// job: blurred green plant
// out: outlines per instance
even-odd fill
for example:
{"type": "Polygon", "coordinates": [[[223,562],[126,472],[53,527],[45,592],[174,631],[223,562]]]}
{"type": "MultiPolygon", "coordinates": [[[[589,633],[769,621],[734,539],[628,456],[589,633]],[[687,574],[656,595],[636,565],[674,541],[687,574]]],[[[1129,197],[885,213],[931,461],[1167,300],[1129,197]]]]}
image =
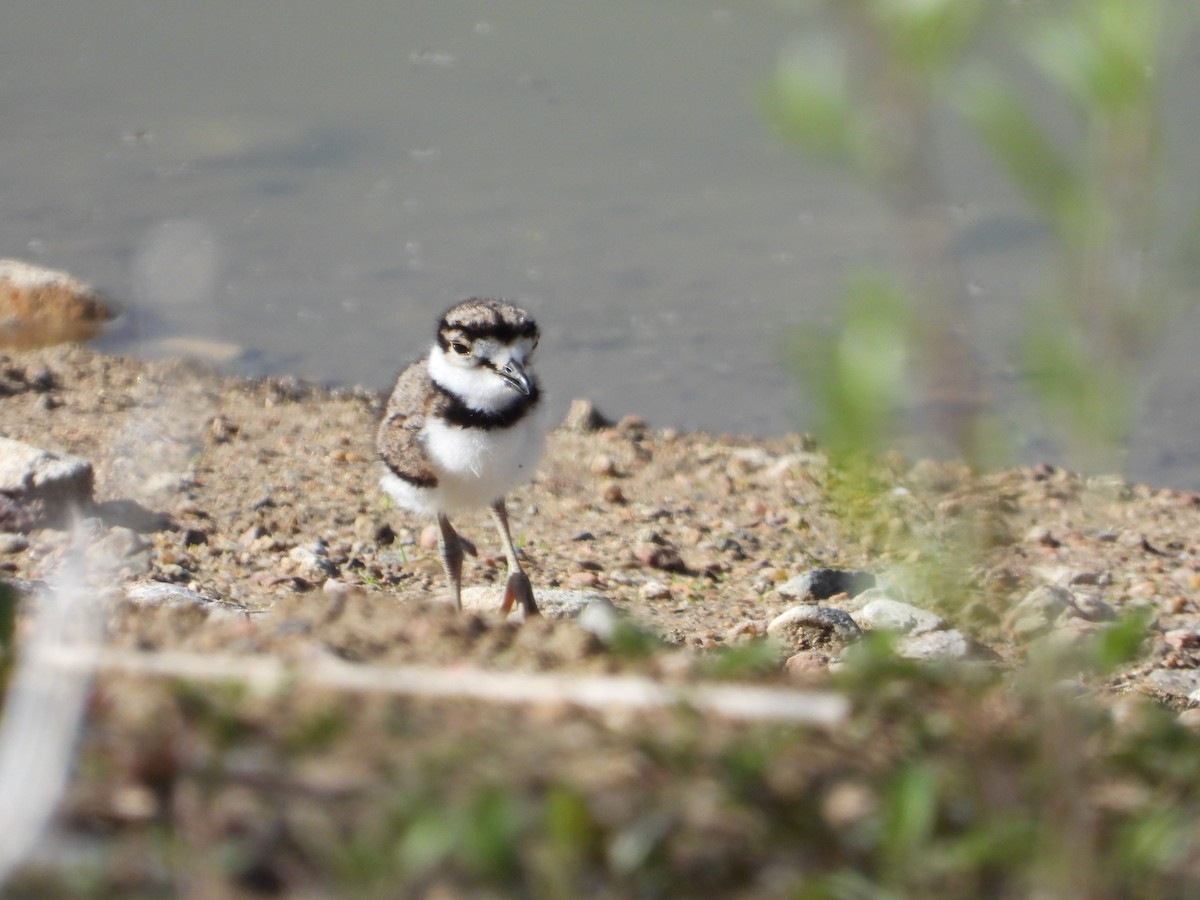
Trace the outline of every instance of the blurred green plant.
{"type": "Polygon", "coordinates": [[[877,193],[892,211],[909,266],[907,277],[873,276],[847,287],[840,331],[817,357],[822,433],[836,453],[871,454],[885,446],[887,418],[910,403],[910,389],[935,417],[941,437],[967,461],[994,457],[996,435],[980,431],[978,379],[967,343],[966,282],[950,250],[949,206],[938,173],[934,123],[949,110],[970,126],[1043,225],[1052,249],[1053,271],[1044,288],[1029,298],[1022,365],[1051,422],[1062,423],[1085,469],[1114,465],[1130,426],[1139,368],[1181,304],[1164,267],[1167,241],[1163,229],[1162,73],[1195,12],[1163,0],[1073,0],[1020,4],[987,4],[974,0],[814,0],[808,3],[830,27],[785,48],[764,104],[772,121],[803,153],[830,163],[877,193]],[[988,61],[1007,54],[1009,66],[988,61]],[[886,295],[888,309],[872,309],[886,295]]]}

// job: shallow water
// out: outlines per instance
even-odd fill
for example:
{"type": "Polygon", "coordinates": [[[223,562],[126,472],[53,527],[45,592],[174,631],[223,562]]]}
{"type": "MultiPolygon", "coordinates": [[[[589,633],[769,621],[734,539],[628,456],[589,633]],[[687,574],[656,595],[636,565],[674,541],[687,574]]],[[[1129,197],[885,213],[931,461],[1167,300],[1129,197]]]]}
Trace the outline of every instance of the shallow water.
{"type": "MultiPolygon", "coordinates": [[[[843,277],[895,258],[896,232],[876,204],[826,169],[804,163],[766,127],[755,100],[785,41],[812,24],[772,4],[656,0],[353,2],[349,4],[162,0],[51,1],[10,5],[0,37],[0,253],[60,268],[99,285],[127,309],[99,346],[144,355],[192,348],[234,372],[281,373],[384,389],[397,368],[423,352],[436,314],[461,297],[480,293],[518,299],[543,325],[541,372],[560,414],[573,396],[588,396],[613,415],[636,412],[658,425],[764,435],[807,429],[814,421],[810,393],[789,368],[789,329],[830,327],[843,277]]],[[[1011,360],[1025,295],[1039,285],[1045,261],[1036,227],[977,148],[949,127],[941,170],[953,208],[956,253],[971,284],[969,317],[991,407],[1019,459],[1066,460],[1021,396],[1011,360]]],[[[1200,324],[1194,312],[1182,320],[1149,371],[1128,472],[1157,483],[1200,488],[1198,378],[1191,359],[1200,324]]],[[[1183,121],[1196,122],[1197,92],[1180,91],[1171,103],[1183,121]]]]}

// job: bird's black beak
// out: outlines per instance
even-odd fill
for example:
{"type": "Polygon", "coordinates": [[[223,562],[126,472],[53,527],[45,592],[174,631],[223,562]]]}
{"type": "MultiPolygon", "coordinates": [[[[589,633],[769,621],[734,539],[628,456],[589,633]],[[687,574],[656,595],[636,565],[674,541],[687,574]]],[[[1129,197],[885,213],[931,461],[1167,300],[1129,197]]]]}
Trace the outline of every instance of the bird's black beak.
{"type": "Polygon", "coordinates": [[[529,376],[520,362],[511,359],[507,364],[498,370],[498,374],[511,386],[521,394],[526,395],[531,394],[531,384],[529,376]]]}

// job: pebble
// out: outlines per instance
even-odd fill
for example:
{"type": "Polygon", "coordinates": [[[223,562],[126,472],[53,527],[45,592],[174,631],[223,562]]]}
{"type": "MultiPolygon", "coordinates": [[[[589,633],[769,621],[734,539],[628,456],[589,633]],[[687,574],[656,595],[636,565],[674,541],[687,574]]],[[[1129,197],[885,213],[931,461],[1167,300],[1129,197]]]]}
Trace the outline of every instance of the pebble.
{"type": "Polygon", "coordinates": [[[612,504],[623,504],[627,502],[626,498],[619,485],[611,483],[606,485],[602,492],[602,496],[605,502],[612,504]]]}
{"type": "Polygon", "coordinates": [[[43,346],[68,341],[81,341],[96,336],[104,322],[114,318],[104,299],[95,288],[63,272],[49,269],[12,259],[0,260],[0,324],[4,325],[7,341],[18,346],[43,346]]]}
{"type": "Polygon", "coordinates": [[[440,536],[440,529],[438,525],[434,524],[429,524],[422,528],[419,538],[418,545],[423,550],[430,551],[437,550],[439,546],[440,536]]]}
{"type": "Polygon", "coordinates": [[[266,531],[261,525],[255,524],[244,531],[237,539],[239,544],[247,549],[252,548],[257,541],[266,535],[266,531]]]}
{"type": "Polygon", "coordinates": [[[643,584],[639,589],[639,597],[643,600],[666,600],[671,598],[671,588],[666,584],[657,580],[651,579],[643,584]]]}
{"type": "Polygon", "coordinates": [[[601,578],[596,572],[585,570],[571,573],[566,580],[567,587],[575,589],[595,587],[600,584],[601,578]]]}
{"type": "Polygon", "coordinates": [[[298,546],[289,551],[288,557],[299,566],[304,574],[320,578],[325,577],[330,577],[337,574],[337,566],[329,559],[323,546],[298,546]]]}
{"type": "Polygon", "coordinates": [[[591,401],[584,398],[576,398],[571,403],[567,414],[562,425],[568,430],[584,433],[589,433],[612,427],[613,422],[601,413],[591,401]]]}
{"type": "Polygon", "coordinates": [[[210,536],[204,531],[194,528],[186,528],[180,536],[180,542],[183,547],[188,547],[207,544],[210,536]]]}
{"type": "Polygon", "coordinates": [[[1146,684],[1155,691],[1174,697],[1195,699],[1200,699],[1200,670],[1194,669],[1156,669],[1151,671],[1145,680],[1146,684]]]}
{"type": "Polygon", "coordinates": [[[787,672],[794,674],[825,670],[829,664],[829,655],[816,651],[801,651],[788,657],[784,663],[784,667],[787,672]]]}
{"type": "Polygon", "coordinates": [[[1026,639],[1047,631],[1060,616],[1069,609],[1075,608],[1074,596],[1071,591],[1056,585],[1043,585],[1033,590],[1020,600],[1007,614],[1004,619],[1004,628],[1017,639],[1026,639]]]}
{"type": "Polygon", "coordinates": [[[1200,634],[1194,630],[1182,629],[1175,629],[1166,632],[1163,637],[1166,644],[1173,649],[1178,650],[1191,650],[1200,647],[1200,634]]]}
{"type": "Polygon", "coordinates": [[[823,600],[844,593],[853,597],[865,590],[875,586],[876,580],[873,574],[863,571],[826,568],[814,568],[792,578],[777,586],[778,593],[787,599],[802,600],[823,600]]]}
{"type": "Polygon", "coordinates": [[[79,457],[42,449],[22,442],[0,437],[0,493],[16,504],[40,503],[44,505],[46,516],[57,517],[71,507],[86,508],[91,507],[94,476],[91,463],[79,457]]]}
{"type": "Polygon", "coordinates": [[[888,598],[883,597],[872,600],[853,616],[856,622],[865,629],[894,631],[902,634],[919,635],[943,628],[946,623],[942,618],[933,613],[915,606],[888,598]]]}
{"type": "Polygon", "coordinates": [[[902,657],[921,660],[936,659],[962,660],[972,655],[972,645],[962,632],[956,629],[949,629],[909,634],[896,643],[896,652],[902,657]]]}
{"type": "Polygon", "coordinates": [[[125,598],[134,605],[144,607],[175,606],[208,606],[217,602],[210,598],[180,585],[159,581],[145,581],[130,584],[125,587],[125,598]]]}
{"type": "Polygon", "coordinates": [[[592,458],[589,467],[589,471],[594,475],[604,477],[616,477],[618,474],[618,468],[616,462],[611,456],[601,454],[592,458]]]}
{"type": "Polygon", "coordinates": [[[657,544],[649,542],[643,542],[634,545],[632,552],[635,560],[643,566],[682,574],[687,572],[687,567],[677,550],[673,546],[657,544]]]}
{"type": "Polygon", "coordinates": [[[849,613],[836,608],[807,605],[800,605],[791,607],[775,617],[767,626],[767,633],[774,637],[784,637],[800,629],[815,628],[832,633],[842,640],[855,640],[861,637],[862,630],[849,613]]]}
{"type": "Polygon", "coordinates": [[[1024,539],[1026,543],[1044,546],[1050,548],[1056,548],[1061,546],[1061,542],[1053,535],[1049,529],[1044,526],[1033,526],[1026,534],[1024,539]]]}
{"type": "Polygon", "coordinates": [[[1110,621],[1116,618],[1116,612],[1114,608],[1095,594],[1087,593],[1079,593],[1074,595],[1075,599],[1074,611],[1083,618],[1091,622],[1097,622],[1110,621]]]}
{"type": "Polygon", "coordinates": [[[332,598],[345,598],[354,593],[354,588],[350,585],[344,582],[334,578],[328,578],[323,584],[321,589],[324,594],[332,598]]]}
{"type": "Polygon", "coordinates": [[[8,532],[0,533],[0,555],[16,554],[21,552],[28,548],[29,544],[28,539],[22,535],[8,532]]]}

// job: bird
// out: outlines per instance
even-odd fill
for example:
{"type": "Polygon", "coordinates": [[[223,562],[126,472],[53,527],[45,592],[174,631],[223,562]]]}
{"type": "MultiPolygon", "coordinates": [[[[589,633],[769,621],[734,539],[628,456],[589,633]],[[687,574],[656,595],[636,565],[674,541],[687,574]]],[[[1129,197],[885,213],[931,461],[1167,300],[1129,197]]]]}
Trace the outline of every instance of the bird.
{"type": "Polygon", "coordinates": [[[463,552],[474,554],[474,545],[458,535],[451,522],[450,515],[487,506],[497,527],[509,570],[500,611],[507,615],[518,603],[528,617],[539,615],[530,580],[523,569],[510,532],[505,496],[516,484],[533,479],[544,447],[542,388],[531,363],[541,335],[536,321],[525,311],[506,301],[474,297],[450,307],[437,322],[436,337],[426,356],[400,371],[377,431],[377,450],[386,470],[379,483],[400,507],[414,513],[435,517],[439,528],[439,552],[454,606],[461,611],[463,552]]]}

